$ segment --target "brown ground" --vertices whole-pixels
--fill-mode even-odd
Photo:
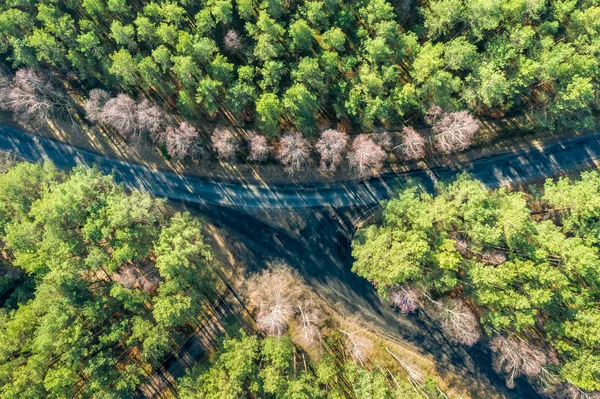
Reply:
[[[158,147],[148,140],[135,144],[125,142],[121,137],[98,126],[92,126],[78,119],[78,124],[59,121],[50,121],[46,124],[30,123],[14,119],[8,113],[0,113],[0,123],[14,125],[43,136],[52,138],[79,147],[107,155],[113,158],[144,165],[157,170],[172,171],[192,176],[201,176],[213,179],[234,179],[249,182],[277,183],[294,181],[301,183],[342,181],[355,178],[347,167],[342,167],[336,174],[324,175],[318,171],[316,158],[305,172],[291,176],[274,161],[260,164],[243,162],[241,158],[238,163],[226,163],[217,161],[208,146],[210,133],[216,125],[208,123],[201,127],[202,143],[195,158],[181,161],[169,160]],[[388,161],[381,173],[392,171],[402,171],[425,166],[436,166],[450,163],[455,160],[476,159],[492,154],[526,147],[532,144],[554,141],[564,137],[579,134],[575,132],[526,134],[514,120],[503,120],[492,123],[484,122],[473,148],[453,158],[431,154],[423,161],[417,163],[408,163],[400,158],[399,152],[390,154]],[[395,143],[399,142],[400,131],[390,131]],[[246,135],[245,131],[239,129],[238,133],[242,138]]]

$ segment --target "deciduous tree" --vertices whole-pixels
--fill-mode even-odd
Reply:
[[[277,158],[291,175],[303,170],[308,163],[310,156],[310,151],[308,141],[298,132],[288,132],[280,139],[277,149]]]
[[[359,134],[354,140],[348,155],[348,159],[350,166],[360,177],[364,177],[370,174],[375,169],[381,168],[385,159],[386,155],[382,148],[377,144],[366,134]]]
[[[197,141],[199,134],[196,128],[186,122],[182,122],[176,126],[173,125],[167,128],[160,136],[160,141],[164,143],[170,156],[177,159],[182,159],[193,154],[194,144]]]
[[[334,172],[342,161],[344,153],[348,145],[348,135],[344,132],[332,129],[327,129],[321,133],[320,138],[316,144],[315,147],[320,156],[320,169],[325,172]]]

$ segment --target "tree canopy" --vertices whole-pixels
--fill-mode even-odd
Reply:
[[[508,114],[525,116],[531,129],[579,128],[592,126],[598,87],[597,61],[599,49],[598,6],[594,1],[443,0],[396,2],[384,0],[363,0],[358,2],[306,1],[288,2],[269,0],[259,2],[222,0],[197,3],[181,0],[162,2],[142,0],[133,7],[123,1],[77,0],[66,2],[33,0],[3,2],[0,6],[0,52],[3,62],[12,67],[51,68],[55,73],[77,77],[86,91],[99,87],[124,90],[132,94],[148,94],[173,106],[177,103],[183,115],[195,115],[197,110],[210,117],[222,113],[272,132],[281,124],[311,132],[321,119],[353,122],[355,126],[369,129],[376,125],[397,126],[407,120],[421,117],[434,103],[452,111],[467,110],[480,118],[492,118]],[[309,67],[318,73],[305,74]]]
[[[566,178],[546,181],[543,191],[530,194],[503,189],[491,190],[464,174],[453,183],[437,185],[435,195],[429,194],[416,184],[409,185],[398,192],[384,207],[382,222],[360,231],[353,244],[354,271],[374,283],[382,296],[408,311],[415,311],[415,302],[458,315],[456,307],[443,305],[448,297],[461,298],[476,314],[485,332],[492,337],[510,336],[508,340],[495,339],[501,352],[522,350],[521,341],[541,348],[545,366],[534,372],[528,370],[525,375],[540,377],[540,373],[552,373],[553,367],[558,367],[558,377],[586,391],[600,391],[600,359],[597,355],[597,332],[599,328],[600,270],[600,207],[597,203],[600,193],[600,175],[596,172],[584,172],[578,180]],[[501,368],[508,373],[510,369],[503,360]],[[534,350],[529,348],[526,353],[533,356]]]
[[[214,261],[210,250],[203,240],[200,223],[188,214],[169,214],[163,201],[137,191],[129,193],[96,170],[79,166],[69,173],[58,172],[51,164],[21,163],[0,175],[0,265],[2,276],[0,282],[0,395],[4,398],[118,398],[129,397],[146,374],[176,348],[176,344],[189,330],[188,326],[198,324],[204,304],[214,296]]]

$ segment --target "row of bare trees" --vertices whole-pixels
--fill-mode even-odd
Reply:
[[[454,112],[446,112],[434,105],[427,115],[427,120],[431,125],[431,135],[427,138],[412,127],[404,127],[401,143],[395,147],[391,136],[387,133],[377,134],[374,138],[366,134],[359,134],[352,141],[346,132],[330,129],[323,131],[313,146],[301,133],[292,131],[285,133],[275,144],[270,144],[266,137],[250,131],[244,141],[232,128],[216,127],[211,136],[211,145],[220,160],[232,162],[240,151],[247,149],[249,161],[263,162],[272,156],[278,160],[290,174],[300,173],[307,168],[312,158],[313,148],[319,158],[319,169],[324,173],[334,173],[346,159],[351,170],[360,177],[364,177],[381,168],[390,151],[400,148],[405,158],[412,160],[423,158],[426,154],[428,145],[431,144],[433,149],[445,153],[461,151],[469,147],[480,123],[466,111]],[[144,99],[138,102],[125,94],[120,94],[113,98],[105,91],[98,89],[93,89],[85,105],[86,116],[90,121],[107,125],[129,140],[135,142],[149,135],[154,141],[165,145],[171,157],[180,158],[190,155],[199,136],[197,130],[191,125],[185,122],[174,125],[171,117],[159,107]]]
[[[186,122],[177,123],[159,107],[146,99],[137,102],[129,96],[122,93],[112,98],[108,92],[100,89],[95,89],[90,91],[89,97],[84,105],[87,119],[93,122],[108,125],[129,141],[136,143],[148,136],[154,141],[165,146],[171,157],[180,159],[192,154],[196,142],[199,137],[198,129]]]
[[[426,154],[429,144],[432,150],[445,154],[449,154],[463,151],[471,146],[475,135],[479,130],[480,126],[480,122],[467,111],[451,112],[445,112],[438,106],[435,105],[431,107],[426,116],[426,121],[431,125],[431,133],[428,138],[412,127],[406,125],[403,129],[402,143],[396,148],[400,148],[403,154],[407,159],[414,160],[423,158]]]

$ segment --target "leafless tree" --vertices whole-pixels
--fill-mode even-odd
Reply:
[[[150,133],[153,138],[156,138],[164,129],[168,122],[167,117],[160,107],[152,103],[146,99],[145,99],[137,104],[137,117],[140,131]]]
[[[267,160],[270,154],[272,149],[268,144],[266,137],[262,135],[260,135],[253,131],[248,132],[249,139],[248,140],[249,152],[248,161],[254,161],[261,162]]]
[[[108,100],[105,104],[100,115],[100,121],[110,126],[123,136],[130,139],[136,139],[140,133],[140,126],[138,120],[138,110],[137,103],[132,98],[125,94],[120,94],[115,97]]]
[[[350,153],[348,154],[348,158],[350,166],[361,177],[367,176],[373,169],[377,169],[381,167],[385,159],[386,155],[381,147],[365,134],[359,134],[354,140],[352,144]]]
[[[419,298],[417,291],[413,288],[409,286],[404,286],[396,289],[390,292],[390,299],[391,303],[399,308],[401,312],[406,314],[411,313],[415,311],[421,306]]]
[[[406,371],[408,379],[416,384],[423,384],[426,380],[426,376],[423,372],[418,365],[406,362],[401,359],[388,348],[386,347],[387,352],[395,359],[402,368]]]
[[[339,131],[337,130],[329,129],[322,132],[320,137],[315,147],[320,156],[320,169],[325,172],[334,172],[342,161],[344,152],[346,150],[348,143],[348,135],[344,132]]]
[[[431,316],[439,322],[443,330],[451,341],[461,345],[470,346],[474,345],[479,339],[481,335],[479,323],[475,314],[466,306],[462,300],[458,299],[448,299],[443,302],[433,301],[434,306],[432,310]]]
[[[251,305],[257,310],[256,320],[258,328],[270,335],[282,335],[287,329],[289,320],[296,312],[296,306],[299,295],[298,287],[299,277],[288,267],[280,265],[253,276],[248,282],[248,294]]]
[[[230,29],[226,34],[224,37],[224,41],[225,47],[226,47],[230,50],[238,50],[241,46],[241,41],[239,35],[236,30]]]
[[[92,89],[89,94],[84,106],[86,117],[89,121],[97,123],[101,121],[101,115],[103,108],[106,103],[110,98],[110,94],[106,91],[101,89]]]
[[[496,250],[489,250],[482,253],[481,258],[482,261],[490,265],[495,266],[501,265],[507,261],[507,256],[504,252]]]
[[[197,129],[193,126],[185,122],[181,122],[178,126],[169,126],[160,136],[160,141],[164,143],[170,156],[177,159],[181,159],[191,155],[194,143],[198,139],[199,135]]]
[[[310,153],[308,141],[303,138],[302,134],[298,132],[287,132],[281,139],[277,151],[277,158],[284,166],[289,173],[292,174],[296,173],[304,169],[308,162]]]
[[[491,341],[490,346],[493,352],[493,366],[496,371],[505,375],[506,383],[509,388],[514,387],[514,380],[521,376],[533,377],[542,373],[544,367],[548,362],[548,357],[542,350],[534,346],[520,337],[513,336],[505,337],[501,335],[497,335]]]
[[[432,130],[434,137],[435,148],[444,153],[451,153],[461,151],[467,149],[472,143],[473,138],[480,126],[480,122],[476,119],[467,111],[458,111],[460,112],[445,113],[437,120],[432,124]]]
[[[0,80],[0,108],[13,112],[18,117],[30,120],[43,120],[51,116],[67,116],[71,117],[73,110],[72,103],[70,99],[65,93],[54,86],[47,77],[28,68],[23,68],[18,70],[12,80],[5,74]]]
[[[384,150],[389,151],[393,150],[394,144],[392,135],[389,132],[385,131],[375,135],[374,138],[375,143],[381,146]]]
[[[358,331],[348,331],[342,329],[338,330],[347,337],[347,349],[352,359],[359,364],[364,365],[364,363],[373,349],[373,342]]]
[[[219,158],[225,160],[232,160],[235,156],[236,152],[239,148],[239,141],[234,133],[231,129],[222,127],[215,128],[211,137],[211,140],[213,148],[217,153]]]
[[[317,307],[310,300],[302,302],[297,306],[298,310],[297,323],[299,327],[299,337],[302,343],[306,346],[310,346],[316,342],[320,335],[319,328],[323,321],[323,315],[319,308]]]
[[[424,137],[413,128],[409,126],[405,126],[403,129],[402,143],[401,146],[402,152],[405,157],[410,160],[422,159],[425,155],[425,149],[426,141]]]
[[[600,399],[600,392],[596,392],[592,393],[584,391],[579,388],[573,384],[568,380],[566,382],[562,382],[557,378],[558,381],[555,383],[545,387],[541,390],[545,397],[553,399]]]

